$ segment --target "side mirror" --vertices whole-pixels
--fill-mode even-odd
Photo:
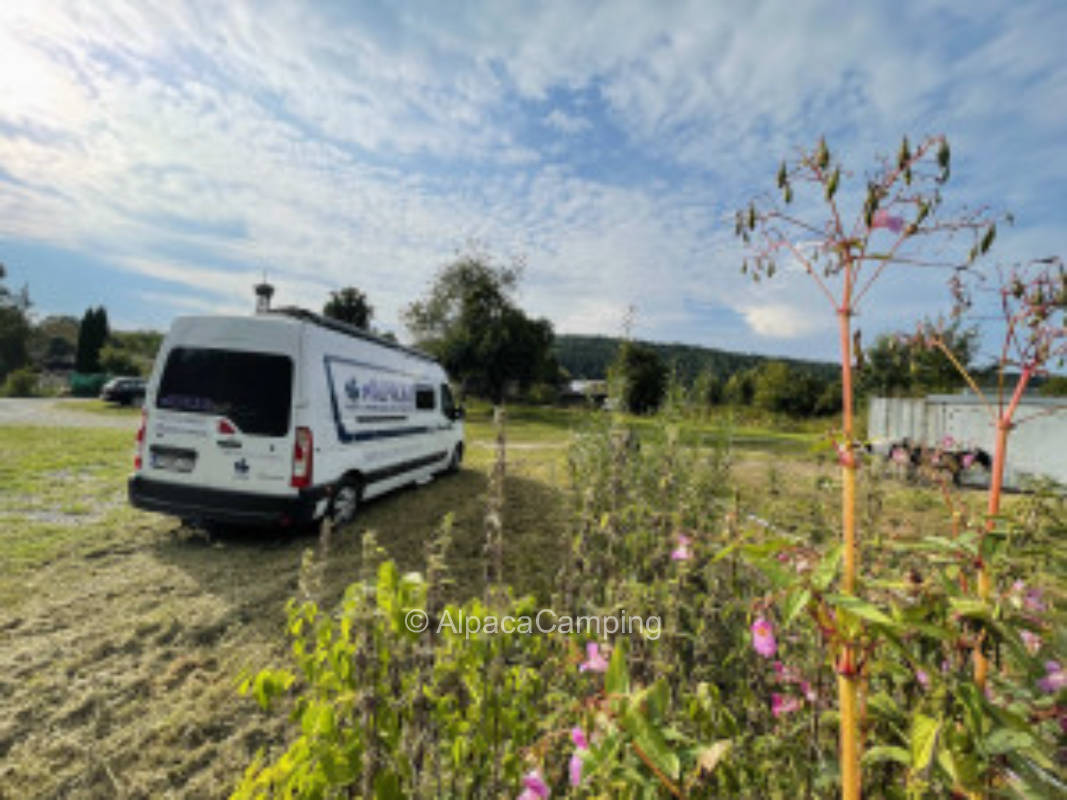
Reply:
[[[465,410],[462,406],[458,406],[453,409],[451,418],[454,420],[465,419]]]

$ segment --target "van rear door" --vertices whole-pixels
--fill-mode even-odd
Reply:
[[[148,416],[142,474],[152,479],[228,490],[272,494],[292,493],[289,484],[292,456],[292,416],[294,377],[294,360],[287,354],[182,345],[169,350]]]

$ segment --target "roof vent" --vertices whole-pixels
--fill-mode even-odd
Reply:
[[[264,277],[264,281],[256,285],[254,289],[256,296],[256,314],[263,314],[269,312],[270,308],[270,303],[274,290],[274,286],[268,283]]]

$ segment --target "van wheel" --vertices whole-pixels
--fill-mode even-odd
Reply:
[[[355,518],[360,503],[360,486],[354,478],[346,477],[338,483],[331,498],[327,513],[334,527],[346,525]]]
[[[455,473],[459,471],[463,452],[462,444],[458,444],[453,451],[445,472],[451,473]]]

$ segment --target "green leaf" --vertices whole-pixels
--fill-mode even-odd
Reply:
[[[783,610],[783,627],[788,626],[798,614],[806,608],[811,599],[812,593],[810,589],[802,588],[803,589],[791,591],[787,598]]]
[[[626,658],[625,639],[619,637],[616,641],[605,677],[605,690],[608,695],[617,694],[628,694],[630,690],[630,680]]]
[[[911,757],[908,751],[904,748],[891,746],[876,746],[867,750],[864,754],[861,762],[866,765],[887,761],[893,761],[905,765],[911,765]]]
[[[815,589],[821,592],[826,590],[833,581],[843,554],[843,549],[841,545],[837,545],[825,555],[814,571],[812,577],[812,583]]]
[[[659,730],[651,724],[635,707],[631,706],[624,717],[624,726],[633,739],[634,744],[638,746],[644,754],[660,771],[673,780],[677,778],[680,768],[680,762],[677,755],[673,752]]]
[[[1034,745],[1034,740],[1027,732],[1005,728],[999,728],[984,740],[984,747],[989,755],[998,755],[1026,749]]]
[[[894,628],[899,625],[892,619],[870,602],[857,597],[842,595],[827,595],[825,600],[832,605],[847,611],[858,617],[887,628]]]
[[[911,764],[914,771],[922,771],[928,767],[933,758],[941,725],[941,721],[918,712],[913,715],[910,742]]]

